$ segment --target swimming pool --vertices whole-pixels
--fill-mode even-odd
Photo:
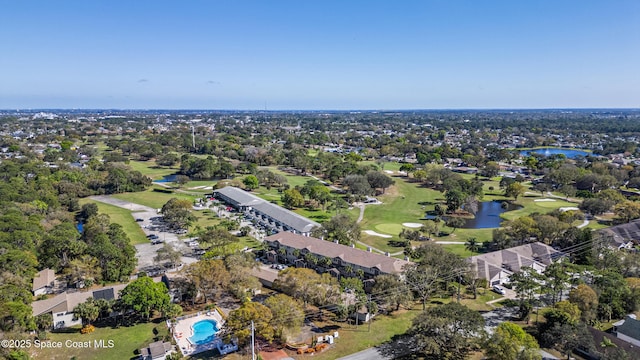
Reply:
[[[216,334],[219,330],[217,326],[217,322],[213,320],[204,320],[194,323],[192,327],[193,335],[188,339],[192,344],[199,345],[205,344],[210,342],[214,340]]]

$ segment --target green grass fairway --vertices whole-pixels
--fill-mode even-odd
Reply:
[[[375,230],[380,233],[397,236],[402,230],[403,226],[399,224],[381,224],[375,226]]]
[[[164,176],[173,174],[178,171],[178,167],[171,168],[158,166],[153,159],[149,161],[130,161],[129,165],[133,170],[138,171],[142,174],[147,176],[155,180],[161,180]]]
[[[155,186],[145,191],[133,193],[115,194],[113,197],[123,200],[155,208],[160,208],[172,198],[186,199],[192,201],[197,197],[179,192],[168,193],[156,192],[152,190]]]
[[[93,333],[89,334],[81,334],[79,332],[48,333],[48,341],[63,342],[62,348],[50,349],[32,349],[31,353],[34,360],[66,360],[70,359],[85,360],[99,359],[114,360],[132,359],[136,356],[135,351],[146,346],[150,343],[154,341],[154,330],[155,328],[160,336],[169,333],[166,326],[163,322],[141,324],[125,327],[114,328],[106,327],[97,327]],[[92,347],[82,349],[64,346],[66,341],[75,342],[90,342]],[[113,348],[105,348],[97,349],[93,346],[95,340],[113,341]]]
[[[80,205],[83,205],[87,203],[95,203],[98,207],[99,213],[109,215],[111,222],[121,225],[128,236],[132,245],[135,245],[149,242],[139,224],[135,220],[134,216],[130,210],[107,204],[100,202],[94,201],[88,198],[80,199]]]

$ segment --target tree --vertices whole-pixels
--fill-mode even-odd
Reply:
[[[488,161],[490,162],[487,162],[484,168],[481,172],[481,175],[488,178],[494,177],[499,175],[500,170],[500,166],[496,162],[492,161]]]
[[[273,317],[270,322],[271,326],[274,328],[275,336],[281,339],[282,341],[286,341],[286,331],[292,334],[297,332],[303,324],[305,315],[302,306],[293,298],[284,294],[277,294],[266,299],[264,303],[271,311]]]
[[[541,282],[541,276],[531,267],[522,267],[519,271],[511,275],[510,279],[518,298],[520,302],[521,319],[525,319],[529,315],[535,296],[539,291]]]
[[[324,223],[319,228],[315,228],[312,232],[313,236],[330,241],[338,240],[339,243],[346,245],[355,244],[360,240],[361,232],[360,227],[356,221],[351,219],[351,217],[347,214],[339,214]]]
[[[227,256],[240,250],[240,239],[225,229],[220,227],[213,228],[209,228],[200,235],[198,240],[202,248],[207,250],[207,257]]]
[[[168,290],[163,282],[155,282],[149,277],[145,276],[135,280],[127,285],[121,292],[118,302],[126,309],[130,309],[134,311],[147,319],[148,321],[153,311],[164,311],[170,302],[170,298]]]
[[[374,286],[372,290],[372,294],[383,307],[393,307],[397,311],[402,306],[409,307],[413,298],[411,290],[404,281],[401,280],[398,275],[392,274],[384,274],[376,277]]]
[[[566,270],[565,265],[561,262],[557,262],[551,264],[545,268],[544,274],[546,285],[546,289],[551,293],[552,297],[552,304],[554,304],[558,301],[563,298],[563,292],[567,287],[567,282],[569,281],[570,277]]]
[[[491,360],[538,360],[542,358],[539,352],[539,346],[534,337],[527,333],[519,326],[510,322],[504,322],[499,324],[492,335],[485,341],[484,346],[487,358]]]
[[[517,198],[525,193],[526,189],[523,185],[517,182],[513,182],[506,187],[505,192],[505,196],[514,198],[514,200],[517,200]]]
[[[593,338],[584,324],[574,324],[566,323],[564,324],[556,324],[548,330],[542,333],[543,342],[548,346],[554,346],[563,353],[567,355],[567,359],[569,359],[573,350],[578,347],[589,349],[594,349]]]
[[[211,298],[215,299],[219,294],[219,292],[228,286],[230,279],[230,275],[225,266],[222,260],[205,259],[188,265],[183,269],[185,275],[194,285],[199,292],[203,296],[205,304]]]
[[[246,189],[250,191],[258,188],[259,186],[259,182],[258,178],[254,175],[248,175],[243,179],[243,183]]]
[[[447,191],[445,195],[447,207],[447,212],[452,213],[456,212],[460,207],[464,201],[466,195],[462,192],[458,190],[451,190]]]
[[[454,216],[447,218],[446,225],[449,227],[453,228],[452,233],[455,232],[456,229],[461,227],[465,224],[464,219]]]
[[[290,209],[300,207],[304,205],[304,198],[300,192],[294,188],[290,189],[284,191],[281,199],[284,206]]]
[[[394,184],[396,182],[387,175],[381,172],[375,171],[369,171],[366,176],[367,181],[368,181],[370,186],[374,189],[381,188],[384,195],[387,188]]]
[[[347,187],[349,193],[359,197],[367,196],[373,193],[371,186],[368,181],[366,177],[362,175],[348,175],[342,181],[343,185]]]
[[[158,249],[156,255],[154,259],[155,261],[160,263],[166,261],[170,264],[171,267],[175,267],[180,261],[182,254],[167,243],[164,243],[162,248]]]
[[[479,335],[484,332],[484,320],[478,312],[470,309],[458,303],[454,302],[427,309],[415,318],[409,331],[412,336],[410,339],[412,351],[429,359],[464,359],[475,347],[478,343]]]
[[[251,322],[253,322],[255,330],[255,335],[264,339],[270,342],[273,338],[274,334],[274,330],[271,324],[273,316],[271,311],[267,306],[251,301],[247,301],[239,308],[230,312],[225,323],[225,332],[236,337],[241,344],[246,344],[247,340],[251,337]]]
[[[176,198],[172,198],[162,206],[161,212],[163,215],[163,219],[169,228],[176,229],[183,229],[188,227],[195,219],[191,212],[192,204],[190,200],[183,200]]]
[[[88,300],[83,303],[78,304],[73,310],[74,317],[82,319],[83,324],[92,324],[98,317],[100,313],[100,308],[95,302],[93,298],[89,298]]]
[[[581,311],[581,318],[585,323],[589,324],[593,322],[596,318],[597,314],[598,302],[598,296],[592,288],[585,284],[580,284],[569,292],[569,301],[577,306]]]
[[[334,300],[340,292],[336,279],[327,273],[321,275],[312,269],[302,268],[295,268],[289,267],[279,273],[277,278],[274,283],[274,287],[294,298],[302,301],[305,307],[309,302],[319,306],[324,305]]]
[[[470,237],[465,243],[465,249],[472,252],[478,252],[480,248],[480,245],[475,237]]]
[[[426,302],[438,289],[439,284],[442,284],[444,279],[461,276],[468,271],[468,264],[459,256],[446,251],[439,245],[427,243],[415,250],[414,254],[419,260],[418,262],[409,266],[405,270],[405,282],[412,288],[416,298],[420,299],[423,306],[423,310],[426,309]]]
[[[71,260],[68,265],[63,271],[69,285],[74,285],[78,287],[90,286],[94,283],[100,281],[101,277],[101,270],[98,264],[98,259],[89,255],[84,255],[79,258]]]

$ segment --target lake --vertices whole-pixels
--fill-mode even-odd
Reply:
[[[592,153],[585,151],[572,149],[550,148],[539,148],[541,149],[528,150],[524,150],[519,153],[523,156],[527,156],[531,153],[535,153],[547,156],[553,155],[562,154],[571,159],[581,156],[585,156],[592,155]]]
[[[464,219],[465,223],[461,228],[469,229],[498,228],[503,220],[500,216],[502,213],[519,209],[521,206],[502,201],[491,201],[487,202],[478,202],[478,210],[473,219]]]

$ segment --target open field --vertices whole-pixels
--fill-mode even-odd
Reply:
[[[161,180],[164,176],[173,174],[178,171],[178,167],[163,167],[156,164],[154,160],[144,161],[137,161],[132,160],[128,164],[133,170],[138,171],[142,174],[147,176],[155,180]]]
[[[88,198],[84,198],[79,201],[80,205],[83,205],[87,203],[95,203],[98,207],[99,213],[108,215],[113,223],[116,223],[122,226],[124,231],[128,236],[132,245],[135,245],[149,242],[139,224],[134,220],[135,213],[133,213],[127,209],[92,200]]]
[[[115,194],[113,197],[123,200],[151,207],[157,209],[161,207],[172,198],[186,199],[192,201],[198,197],[175,191],[170,194],[161,192],[153,191],[154,188],[164,189],[160,187],[152,186],[151,188],[145,191],[133,193]]]
[[[32,355],[34,360],[66,360],[70,359],[85,360],[99,359],[114,360],[133,359],[136,355],[135,351],[146,346],[153,341],[156,336],[163,336],[169,332],[166,326],[163,322],[159,321],[129,326],[124,326],[116,328],[106,327],[96,327],[96,330],[90,334],[81,334],[77,328],[72,332],[48,333],[48,341],[62,342],[64,346],[66,341],[77,342],[89,342],[92,346],[88,348],[76,348],[63,346],[62,348],[48,349],[32,349]],[[104,340],[105,344],[111,339],[113,342],[113,348],[95,348],[94,343],[97,340]],[[154,335],[155,330],[159,335]]]

